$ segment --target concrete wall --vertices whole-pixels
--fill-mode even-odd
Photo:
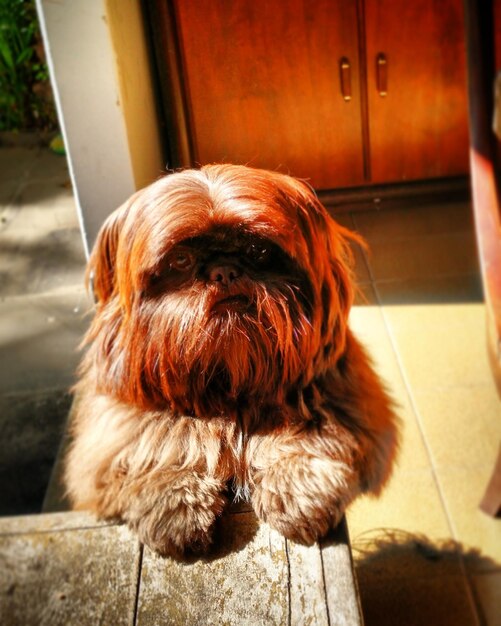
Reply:
[[[139,0],[36,0],[58,112],[67,152],[70,170],[79,212],[84,243],[87,254],[104,219],[137,189],[156,179],[163,170],[157,121]]]

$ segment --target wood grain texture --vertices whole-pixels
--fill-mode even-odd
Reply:
[[[288,612],[287,563],[285,540],[267,527],[258,527],[254,515],[242,513],[223,519],[220,531],[224,541],[210,559],[184,563],[162,558],[145,549],[138,607],[138,626],[155,625],[161,622],[172,624],[254,624],[286,624]]]
[[[322,558],[320,547],[314,544],[311,548],[289,542],[287,542],[287,552],[290,565],[290,605],[291,623],[306,626],[329,626],[329,617],[323,578]]]
[[[89,522],[80,514],[63,514],[34,516],[23,518],[6,518],[0,521],[0,622],[4,626],[65,626],[71,624],[101,624],[128,625],[133,622],[139,563],[139,545],[125,527],[84,527]]]
[[[499,26],[500,0],[479,6],[475,0],[465,0],[468,79],[471,183],[475,226],[485,299],[489,357],[498,391],[501,395],[501,210],[496,163],[496,152],[499,157],[499,144],[495,139],[492,127],[493,108],[492,89],[498,62],[499,34],[492,26]],[[479,507],[486,513],[493,516],[499,515],[501,508],[501,449],[493,473]]]
[[[434,0],[414,0],[403,6],[391,0],[341,1],[334,3],[324,0],[292,0],[286,4],[264,0],[216,0],[195,3],[184,0],[171,0],[178,38],[192,152],[192,165],[218,161],[230,161],[278,170],[308,179],[316,189],[331,189],[373,183],[390,183],[463,175],[468,173],[468,156],[464,32],[464,20],[461,0],[444,0],[438,9]],[[344,72],[344,89],[350,91],[351,99],[343,98],[341,61],[348,61],[350,69]],[[387,95],[381,95],[376,86],[384,79]],[[377,59],[383,54],[386,63],[378,68]]]
[[[233,507],[218,523],[214,547],[206,557],[182,562],[157,556],[145,547],[142,552],[135,536],[123,526],[105,524],[86,514],[69,512],[0,519],[0,622],[5,625],[128,624],[143,626],[163,624],[238,625],[361,626],[362,620],[346,529],[344,522],[320,545],[306,547],[291,543],[264,524],[259,524],[253,513],[244,511],[246,507]]]
[[[492,5],[485,5],[482,11],[473,0],[465,0],[465,7],[467,12],[468,78],[471,180],[474,219],[486,306],[490,358],[496,383],[501,394],[501,204],[498,185],[498,172],[496,168],[496,150],[498,146],[492,130],[492,120],[493,104],[491,88],[493,84],[496,59],[491,58],[495,51],[500,37],[490,30],[492,16],[499,20],[500,0]],[[488,9],[495,9],[494,13]]]
[[[303,626],[360,626],[362,619],[345,520],[321,545],[306,547],[289,542],[265,524],[259,524],[249,503],[240,501],[229,505],[226,512],[217,523],[214,546],[208,556],[197,561],[181,562],[159,557],[146,548],[143,556],[138,590],[136,625],[151,625],[167,623],[258,625],[263,624],[283,624]],[[91,515],[73,512],[69,513],[58,512],[44,515],[19,517],[10,521],[0,520],[0,540],[5,535],[63,531],[106,526]],[[62,461],[68,441],[66,436],[61,445],[45,503],[46,510],[58,510],[67,505],[61,480]],[[73,403],[72,412],[78,400],[78,396]],[[19,540],[11,538],[5,544]],[[117,532],[110,526],[110,533]]]
[[[492,22],[494,45],[494,72],[497,76],[501,74],[501,0],[493,0],[492,5],[493,17]],[[501,137],[498,137],[496,142],[495,151],[495,155],[497,167],[499,168],[501,161]],[[501,100],[498,104],[498,112],[501,116]]]
[[[259,524],[253,513],[237,513],[224,516],[220,524],[215,548],[207,558],[187,563],[161,558],[145,549],[138,605],[137,626],[152,626],[161,622],[172,624],[185,623],[189,624],[255,626],[264,625],[361,626],[362,619],[344,522],[321,546],[304,547],[290,542],[264,524]]]
[[[161,129],[164,142],[164,148],[168,168],[190,167],[193,161],[191,137],[190,130],[188,126],[186,98],[182,73],[178,38],[171,3],[166,0],[152,0],[142,3],[143,14],[148,27],[152,46],[152,60],[154,64],[159,97],[161,104],[161,124],[167,126]]]
[[[365,17],[367,44],[368,91],[372,181],[376,183],[460,175],[468,172],[467,110],[463,13],[461,0],[444,0],[438,4],[433,0],[413,0],[404,4],[389,0],[365,0]],[[383,52],[387,61],[387,96],[381,96],[377,90],[377,56]]]
[[[363,626],[362,612],[355,573],[354,572],[346,523],[344,519],[328,540],[322,542],[322,560],[326,593],[327,606],[330,620],[329,621],[330,626],[351,626],[358,625]]]
[[[317,189],[356,185],[363,182],[363,155],[356,3],[348,0],[333,3],[328,0],[291,0],[284,4],[267,0],[215,0],[194,3],[183,0],[175,0],[174,5],[182,54],[196,163],[227,161],[274,169],[309,179]],[[343,57],[349,59],[351,79],[351,100],[344,100],[341,91],[340,61]]]

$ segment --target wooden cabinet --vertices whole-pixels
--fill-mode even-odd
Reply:
[[[300,176],[311,177],[315,185],[322,188],[341,184],[354,185],[364,181],[362,120],[360,108],[360,77],[352,70],[351,85],[352,98],[348,103],[341,95],[338,62],[345,55],[354,67],[359,67],[359,49],[356,35],[357,15],[356,4],[351,0],[310,0],[289,0],[285,2],[262,0],[212,0],[208,2],[175,1],[175,7],[191,121],[195,161],[201,163],[226,160],[287,171]]]
[[[371,182],[380,182],[424,179],[465,174],[468,170],[468,137],[465,46],[464,35],[463,4],[461,0],[410,0],[404,3],[393,0],[365,0],[365,23],[366,39]],[[387,96],[381,96],[378,90],[378,61],[384,55],[387,77]]]
[[[171,140],[179,135],[179,125],[184,125],[186,145],[184,165],[221,161],[239,162],[284,171],[309,180],[318,189],[458,175],[468,171],[462,0],[409,0],[405,3],[391,0],[201,0],[197,2],[186,0],[157,0],[155,21],[170,32],[157,56],[171,82],[166,109],[171,121]],[[178,45],[176,60],[169,49],[175,36]]]

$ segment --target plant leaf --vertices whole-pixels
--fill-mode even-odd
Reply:
[[[16,60],[16,64],[19,65],[23,63],[31,58],[33,54],[33,48],[25,48],[18,56]]]
[[[10,49],[4,38],[0,38],[0,53],[3,59],[6,66],[10,69],[14,69],[14,63]]]

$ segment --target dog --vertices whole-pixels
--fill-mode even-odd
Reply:
[[[141,541],[159,554],[176,556],[209,549],[214,525],[232,495],[249,500],[257,516],[292,541],[310,545],[336,526],[354,498],[363,493],[378,494],[390,476],[398,445],[398,420],[390,398],[364,350],[346,324],[354,296],[351,243],[361,238],[336,223],[307,184],[284,174],[237,165],[216,164],[169,174],[137,193],[105,220],[87,266],[97,301],[94,319],[84,341],[87,348],[80,366],[75,417],[71,426],[71,443],[65,464],[65,484],[74,509],[89,509],[102,518],[120,519],[137,533]]]

